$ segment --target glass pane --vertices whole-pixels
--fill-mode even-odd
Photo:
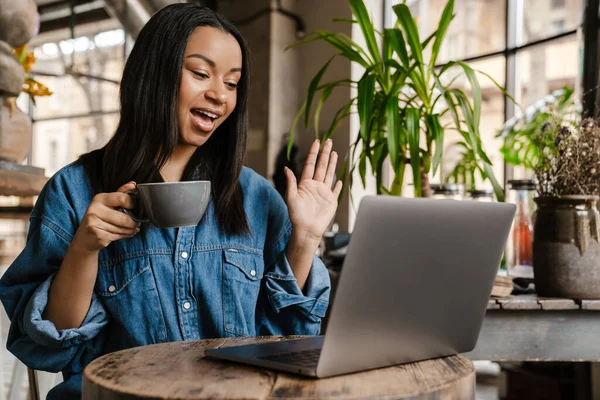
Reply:
[[[584,8],[584,0],[528,0],[523,2],[524,6],[523,37],[523,44],[559,34],[576,29],[581,25]]]
[[[580,85],[582,65],[582,43],[575,37],[571,37],[523,50],[519,55],[519,68],[521,88],[521,99],[520,104],[525,111],[525,115],[531,116],[545,104],[542,99],[557,90],[567,86],[575,90],[575,99],[580,96]],[[533,172],[520,166],[515,166],[514,171],[514,179],[529,179],[533,177]],[[516,115],[522,115],[519,110]]]
[[[51,176],[61,168],[77,159],[80,155],[103,146],[112,136],[118,122],[119,113],[101,116],[69,119],[61,119],[49,121],[41,121],[34,124],[33,149],[32,148],[33,165],[44,168],[46,176]]]
[[[34,120],[84,114],[97,111],[113,111],[118,110],[118,83],[122,75],[123,63],[123,34],[121,30],[100,33],[96,35],[78,37],[74,40],[65,40],[47,43],[35,48],[36,62],[33,68],[33,73],[38,72],[36,78],[50,89],[54,94],[48,97],[39,97],[35,99],[40,107],[35,107],[33,112]],[[86,76],[75,76],[69,73],[70,69]],[[98,77],[115,81],[109,82],[93,77]]]
[[[455,16],[450,25],[438,58],[438,64],[451,60],[458,60],[503,50],[505,46],[505,40],[506,0],[464,0],[455,2],[454,12]],[[417,21],[420,36],[423,41],[436,30],[447,0],[410,0],[406,2],[409,6],[413,15]],[[390,8],[392,16],[391,22],[395,22],[395,15]],[[394,5],[402,2],[399,0],[393,0]]]
[[[519,53],[519,61],[521,80],[521,88],[522,92],[521,105],[526,107],[542,99],[548,94],[565,86],[576,88],[578,85],[581,67],[581,56],[582,52],[578,41],[575,37],[533,47]]]
[[[480,127],[480,133],[483,148],[492,163],[496,179],[501,183],[504,175],[504,160],[500,152],[501,142],[496,136],[504,121],[504,96],[500,89],[487,77],[482,74],[477,74],[482,92]],[[445,144],[442,172],[444,178],[451,174],[457,164],[461,159],[462,148],[455,144],[464,139],[456,130],[445,129]],[[504,85],[505,65],[505,58],[501,56],[469,63],[472,68],[490,75],[499,85]],[[472,97],[469,81],[462,75],[453,83],[453,87],[457,87],[464,91],[467,96]],[[475,184],[477,189],[493,188],[489,181],[483,182],[477,172]],[[445,83],[456,76],[461,71],[453,68],[449,73]],[[444,124],[450,122],[450,116],[445,116]]]

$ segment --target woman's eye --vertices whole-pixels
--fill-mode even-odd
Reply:
[[[204,78],[204,79],[208,78],[208,74],[207,76],[205,73],[194,71],[192,71],[192,73],[199,77]]]
[[[232,89],[236,89],[238,85],[235,83],[227,82],[229,83],[226,83],[227,86]]]

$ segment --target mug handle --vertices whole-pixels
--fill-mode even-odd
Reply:
[[[121,207],[120,210],[130,217],[133,220],[137,222],[145,223],[149,223],[151,221],[150,220],[146,218],[146,219],[136,216],[134,213],[127,209]],[[124,193],[129,195],[134,198],[135,202],[139,203],[139,194],[137,190],[129,190],[125,192]]]

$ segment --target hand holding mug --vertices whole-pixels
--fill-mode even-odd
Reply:
[[[87,251],[98,251],[108,246],[111,242],[125,238],[129,238],[135,235],[139,230],[140,224],[130,218],[118,209],[130,209],[134,207],[134,203],[131,197],[124,192],[135,189],[135,182],[129,182],[119,188],[117,192],[97,194],[92,200],[71,243]]]
[[[211,188],[211,181],[184,181],[180,182],[162,182],[138,184],[135,190],[126,190],[126,194],[132,197],[134,207],[123,208],[123,212],[136,222],[151,223],[160,228],[166,228],[190,226],[194,226],[199,223],[209,203]]]

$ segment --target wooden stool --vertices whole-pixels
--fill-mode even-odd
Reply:
[[[204,358],[204,349],[244,344],[287,339],[282,337],[260,337],[256,338],[228,338],[169,343],[139,347],[108,354],[90,363],[84,371],[83,400],[110,399],[122,400],[138,398],[171,399],[271,399],[275,398],[314,399],[378,398],[411,399],[475,399],[475,374],[473,364],[463,356],[454,356],[323,379],[306,378],[252,366]]]

